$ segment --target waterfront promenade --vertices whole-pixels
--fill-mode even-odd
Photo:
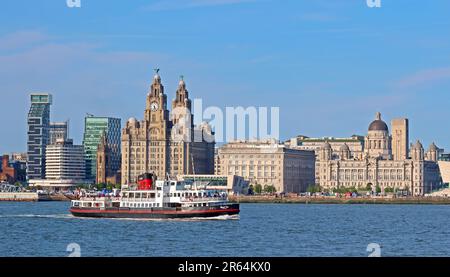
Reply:
[[[446,205],[450,205],[450,197],[401,197],[397,198],[389,197],[352,197],[320,196],[308,196],[304,197],[296,196],[264,195],[258,196],[230,196],[230,201],[242,203],[283,203],[290,204],[288,203],[297,204],[413,204]]]

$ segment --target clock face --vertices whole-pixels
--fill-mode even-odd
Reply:
[[[150,107],[151,109],[151,111],[155,111],[158,110],[158,104],[156,102],[152,102]]]

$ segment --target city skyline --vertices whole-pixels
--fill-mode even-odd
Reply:
[[[342,137],[365,134],[366,124],[379,110],[389,124],[392,118],[407,117],[410,123],[410,143],[420,139],[425,146],[434,141],[441,148],[450,149],[450,131],[442,127],[450,114],[445,105],[449,99],[450,77],[448,47],[450,43],[450,21],[445,12],[450,6],[446,1],[425,2],[415,6],[409,1],[386,2],[381,9],[368,9],[364,1],[314,1],[283,1],[283,5],[273,5],[273,1],[213,1],[208,5],[203,1],[137,1],[125,4],[110,2],[106,10],[103,3],[85,0],[81,9],[68,9],[65,3],[45,0],[31,6],[27,0],[3,4],[0,14],[0,90],[6,106],[0,123],[9,133],[1,138],[0,153],[26,152],[26,112],[29,108],[29,94],[39,92],[51,93],[54,99],[50,121],[71,120],[71,135],[78,145],[82,141],[85,114],[121,118],[123,122],[132,117],[140,118],[145,104],[143,100],[151,83],[154,67],[160,67],[162,79],[170,98],[175,93],[179,75],[184,74],[188,89],[207,106],[280,106],[280,140],[285,140],[300,134],[315,137],[329,136]],[[14,17],[18,9],[22,12],[25,20]],[[53,16],[44,17],[46,11]],[[44,13],[34,13],[37,8]]]

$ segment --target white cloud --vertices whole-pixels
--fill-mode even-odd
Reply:
[[[33,30],[29,31],[20,31],[6,35],[7,36],[0,37],[0,51],[5,51],[16,50],[19,48],[28,47],[35,44],[47,40],[48,36],[41,32]]]
[[[442,67],[440,68],[435,68],[423,70],[415,73],[409,76],[407,76],[400,80],[396,82],[395,87],[403,89],[426,84],[431,84],[442,81],[450,80],[450,67]]]

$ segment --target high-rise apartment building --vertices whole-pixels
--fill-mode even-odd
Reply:
[[[50,133],[50,107],[52,103],[52,94],[31,94],[30,101],[31,99],[31,106],[28,114],[27,149],[27,180],[36,179],[45,179],[45,155],[46,147],[49,143]]]
[[[110,156],[111,170],[115,172],[120,169],[121,161],[121,121],[119,118],[101,117],[97,117],[89,115],[85,119],[85,128],[83,142],[86,164],[86,178],[93,181],[96,181],[97,163],[97,151],[103,135],[106,134],[106,138],[108,143],[108,148],[110,151]]]

